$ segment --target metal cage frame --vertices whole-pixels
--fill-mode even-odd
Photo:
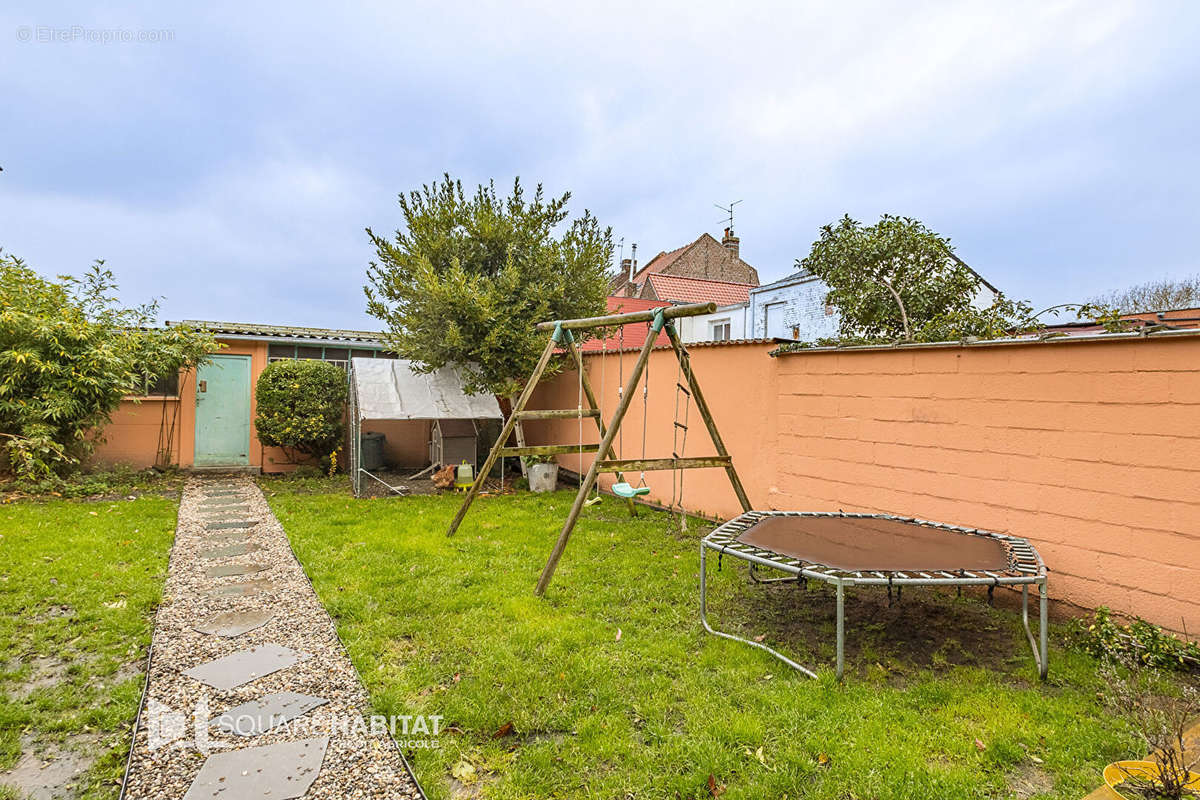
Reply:
[[[782,511],[749,511],[721,525],[705,537],[700,543],[700,618],[705,631],[716,636],[744,643],[768,652],[786,664],[810,677],[817,677],[816,673],[766,645],[713,627],[707,619],[707,581],[706,556],[709,549],[718,553],[718,569],[721,558],[726,555],[748,562],[752,579],[758,582],[817,580],[834,586],[836,591],[836,676],[840,680],[844,673],[845,618],[844,600],[846,587],[854,586],[951,586],[988,586],[989,592],[997,586],[1022,587],[1022,622],[1041,679],[1045,680],[1048,674],[1047,647],[1048,600],[1046,567],[1033,545],[1026,539],[984,530],[886,514]],[[823,517],[891,520],[935,529],[956,535],[982,536],[997,540],[1003,545],[1008,558],[1007,568],[1001,571],[975,569],[945,570],[846,570],[785,555],[737,541],[739,536],[759,521],[772,516]],[[1031,629],[1029,618],[1029,586],[1036,586],[1039,594],[1039,630],[1036,639]],[[786,573],[787,577],[763,580],[753,573],[758,566]]]

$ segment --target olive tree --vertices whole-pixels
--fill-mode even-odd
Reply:
[[[588,211],[568,221],[569,193],[547,199],[540,184],[529,198],[517,178],[509,195],[501,196],[491,182],[466,195],[461,182],[445,175],[441,181],[399,196],[403,226],[389,239],[367,230],[377,255],[368,266],[367,311],[385,324],[387,345],[421,371],[433,371],[451,363],[461,369],[467,392],[489,392],[506,398],[519,390],[533,370],[547,340],[535,331],[535,323],[551,319],[591,316],[604,313],[608,284],[607,272],[613,252],[612,235]]]

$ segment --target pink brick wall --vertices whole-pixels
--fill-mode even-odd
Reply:
[[[763,344],[692,348],[692,361],[753,503],[759,508],[889,512],[1002,531],[1032,539],[1051,568],[1052,597],[1084,608],[1104,604],[1175,630],[1200,631],[1200,336],[1080,342],[797,353],[770,359]],[[652,356],[649,455],[670,455],[674,358],[659,350]],[[684,501],[691,508],[730,517],[740,510],[719,469],[688,472]],[[537,397],[537,407],[574,407],[577,388],[575,373],[566,373]],[[530,438],[534,441],[576,441],[575,425],[545,423]],[[640,399],[626,423],[625,458],[640,455]],[[712,452],[694,413],[688,455]],[[650,482],[659,501],[671,499],[671,474],[659,473]],[[615,358],[609,358],[606,416],[615,408]],[[587,365],[593,381],[600,381],[600,358],[592,357]],[[625,355],[628,374],[636,354]],[[593,426],[585,441],[598,441]]]

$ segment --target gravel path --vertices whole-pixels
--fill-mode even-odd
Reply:
[[[147,697],[133,745],[125,798],[153,800],[220,798],[422,798],[420,791],[387,730],[372,731],[362,715],[370,713],[365,692],[329,618],[292,552],[286,536],[256,485],[247,478],[190,479],[182,498],[163,602],[157,611]],[[270,730],[242,735],[203,723],[239,706],[239,713],[273,699],[297,718]],[[196,679],[223,670],[208,663],[222,658],[230,667],[265,656],[273,660],[268,667],[249,664],[259,677],[221,691]],[[301,753],[301,766],[289,773],[280,754]],[[263,569],[239,575],[224,575],[236,567]],[[226,685],[239,681],[227,671],[216,683]],[[233,635],[199,632],[194,625],[213,631],[228,627]],[[236,770],[228,776],[219,774],[223,768]],[[270,783],[278,777],[285,788]]]

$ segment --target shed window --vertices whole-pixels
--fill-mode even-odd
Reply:
[[[273,344],[268,345],[268,360],[271,361],[285,359],[294,359],[296,356],[296,346],[291,344]]]
[[[321,360],[323,357],[323,347],[301,346],[297,346],[297,359],[310,359]]]

